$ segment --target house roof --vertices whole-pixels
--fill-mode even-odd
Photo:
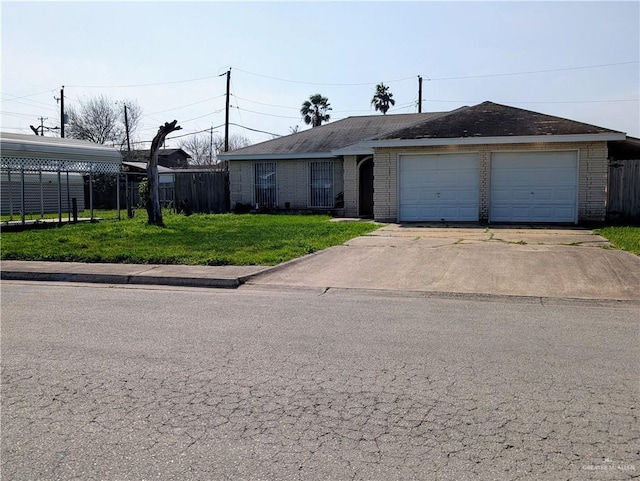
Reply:
[[[447,112],[383,115],[375,115],[351,117],[312,128],[307,130],[218,155],[220,159],[254,156],[277,155],[324,154],[331,156],[333,151],[346,148],[366,139],[401,129],[423,121],[441,116]]]
[[[158,149],[158,156],[169,156],[175,153],[179,153],[183,154],[187,158],[191,158],[191,155],[182,149],[178,148],[176,149]],[[150,154],[150,148],[145,150],[133,150],[132,155],[136,157],[148,157]]]
[[[624,133],[580,122],[490,102],[484,102],[474,106],[461,108],[448,112],[351,117],[308,130],[219,155],[221,160],[232,160],[306,158],[330,157],[350,153],[370,153],[373,147],[421,145],[443,145],[451,143],[469,144],[488,143],[501,143],[603,140],[624,140]]]
[[[144,172],[146,172],[147,166],[147,162],[135,162],[123,161],[122,164],[131,168]],[[159,175],[160,174],[174,173],[174,171],[170,168],[159,165],[157,167]]]
[[[590,134],[611,133],[616,131],[584,123],[531,111],[498,104],[487,101],[477,105],[456,110],[440,117],[435,121],[428,120],[414,125],[375,137],[369,140],[444,138],[486,137],[498,137]]]

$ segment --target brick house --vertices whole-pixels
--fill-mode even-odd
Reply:
[[[606,217],[608,153],[608,143],[626,141],[625,133],[570,120],[489,102],[484,103],[447,112],[352,117],[220,155],[220,159],[229,161],[231,207],[242,204],[278,209],[299,209],[328,212],[347,217],[371,217],[380,222],[439,221],[553,223],[602,222]]]

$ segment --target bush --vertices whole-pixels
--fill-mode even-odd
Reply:
[[[233,213],[238,214],[248,214],[251,210],[252,207],[250,203],[236,203],[236,204],[233,210]]]

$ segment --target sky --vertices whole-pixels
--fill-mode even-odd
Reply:
[[[585,122],[640,137],[640,2],[350,2],[211,2],[10,2],[0,3],[1,28],[1,131],[32,134],[29,125],[56,126],[60,124],[60,108],[56,101],[64,85],[65,107],[72,107],[100,95],[119,102],[134,101],[144,110],[134,146],[146,148],[162,123],[176,119],[183,130],[171,135],[166,147],[178,147],[180,140],[192,135],[224,134],[226,72],[231,70],[230,135],[243,135],[253,144],[309,127],[302,120],[299,107],[316,92],[330,99],[332,121],[358,115],[380,115],[370,104],[377,83],[387,84],[397,104],[386,114],[417,112],[418,76],[423,78],[423,112],[444,111],[488,101]]]

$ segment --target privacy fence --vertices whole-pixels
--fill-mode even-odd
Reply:
[[[186,207],[192,212],[197,213],[220,213],[229,212],[230,208],[229,183],[228,181],[229,177],[228,172],[180,172],[175,174],[174,189],[174,204],[177,208]]]
[[[640,222],[640,159],[628,159],[624,160],[610,160],[609,167],[608,203],[607,216],[609,221],[625,221]]]

